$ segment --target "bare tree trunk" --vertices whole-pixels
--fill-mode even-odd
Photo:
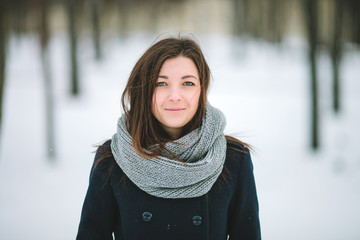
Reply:
[[[339,80],[340,74],[340,65],[342,53],[342,33],[343,11],[343,4],[342,0],[335,0],[335,6],[334,11],[335,9],[334,18],[334,23],[333,42],[331,52],[332,63],[333,75],[333,110],[337,113],[339,112],[340,108],[340,78]]]
[[[47,12],[48,14],[48,0],[37,0],[36,2],[38,6],[39,14],[39,33],[41,49],[41,57],[44,83],[45,101],[46,128],[46,133],[47,153],[50,160],[54,160],[55,154],[55,141],[54,106],[54,102],[53,83],[51,75],[51,68],[49,52],[48,48],[49,36],[49,30]]]
[[[351,4],[352,16],[352,23],[354,24],[353,29],[353,41],[359,45],[360,45],[360,13],[359,15],[360,9],[360,1],[356,0],[353,0],[349,2]],[[346,3],[347,3],[347,1],[343,2]]]
[[[100,18],[99,13],[100,1],[98,0],[91,0],[92,16],[93,37],[93,39],[95,52],[95,56],[97,60],[100,60],[102,56],[102,54],[100,42],[101,31],[100,30]]]
[[[319,146],[319,122],[318,99],[318,92],[317,69],[316,59],[317,51],[317,37],[318,39],[317,32],[318,32],[317,25],[317,18],[318,0],[304,0],[305,5],[304,8],[305,12],[306,30],[307,28],[308,36],[309,50],[308,54],[310,67],[311,85],[311,147],[315,150],[317,150]]]
[[[119,33],[120,37],[127,37],[127,32],[129,24],[128,18],[127,17],[127,13],[132,7],[133,1],[131,0],[116,0],[117,5],[120,18],[119,17],[120,22],[120,26]]]
[[[67,0],[67,10],[69,22],[68,21],[69,27],[68,25],[69,31],[70,55],[71,71],[71,94],[75,96],[79,94],[79,81],[78,72],[77,51],[77,35],[76,20],[77,1],[69,0]]]
[[[1,132],[2,127],[3,101],[4,97],[5,77],[5,72],[6,56],[6,52],[7,32],[5,26],[5,8],[5,4],[1,4],[0,9],[0,137],[2,132],[2,130]]]
[[[245,6],[246,2],[243,0],[232,0],[233,16],[233,35],[236,36],[240,36],[242,33],[243,35],[246,30],[246,23]]]
[[[285,7],[286,1],[276,0],[272,0],[268,2],[269,6],[268,10],[268,28],[271,32],[270,33],[270,40],[274,43],[278,44],[281,42],[282,38],[282,31],[284,22],[283,21],[284,12],[286,9],[286,5]]]

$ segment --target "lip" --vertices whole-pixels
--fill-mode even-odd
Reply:
[[[166,111],[176,112],[185,110],[185,108],[165,108]]]

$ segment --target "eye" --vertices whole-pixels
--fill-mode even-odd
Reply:
[[[155,86],[165,86],[165,82],[157,82]]]
[[[196,85],[192,82],[186,81],[188,82],[184,82],[184,85],[187,86],[192,86]]]

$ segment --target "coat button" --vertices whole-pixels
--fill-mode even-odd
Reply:
[[[194,216],[192,219],[194,225],[198,226],[199,225],[202,223],[202,219],[201,216]]]
[[[142,219],[146,222],[147,222],[151,221],[152,217],[152,214],[149,212],[144,212],[142,215]]]

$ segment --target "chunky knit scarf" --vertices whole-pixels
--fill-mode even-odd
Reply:
[[[207,193],[211,188],[222,171],[226,153],[226,140],[223,132],[226,124],[224,115],[217,109],[207,103],[206,113],[203,119],[201,127],[180,138],[173,143],[168,143],[164,146],[177,156],[182,162],[171,159],[170,155],[164,150],[162,154],[155,158],[146,158],[142,157],[136,152],[132,146],[132,139],[127,130],[125,114],[118,119],[117,132],[112,136],[111,149],[117,163],[130,180],[141,189],[151,195],[163,198],[192,198],[201,196]]]

